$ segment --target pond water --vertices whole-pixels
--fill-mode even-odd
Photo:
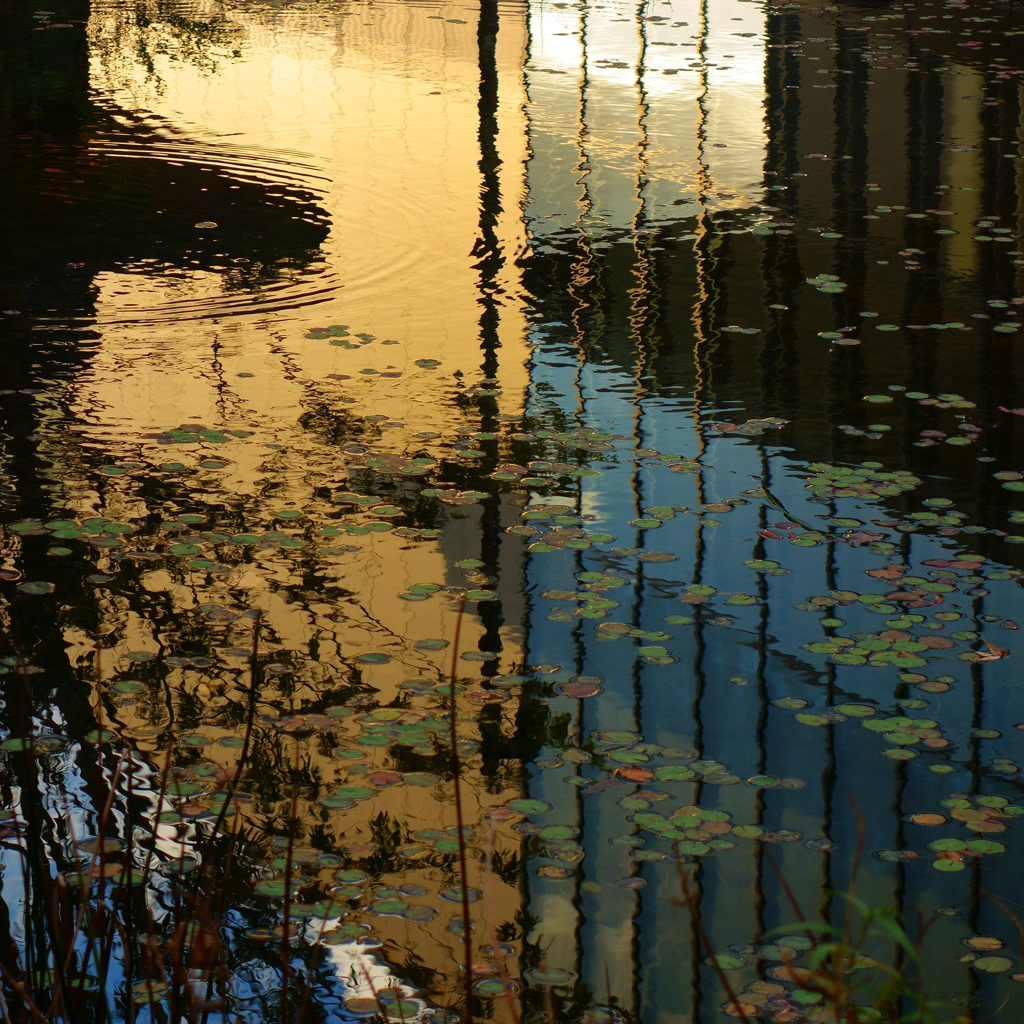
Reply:
[[[1024,599],[1024,368],[1019,329],[1024,267],[1024,14],[1003,3],[826,4],[708,0],[468,2],[155,0],[36,0],[0,9],[3,235],[0,251],[0,787],[0,955],[8,1019],[229,1022],[386,1020],[702,1024],[735,1019],[826,1024],[839,1012],[816,971],[824,943],[844,934],[857,956],[843,975],[866,1019],[1018,1022],[1024,1015],[1024,776]],[[863,936],[854,898],[881,915]],[[893,969],[910,987],[884,996]]]

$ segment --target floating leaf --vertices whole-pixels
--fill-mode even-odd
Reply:
[[[947,820],[945,816],[937,813],[923,812],[910,815],[907,820],[915,824],[932,827],[944,824]]]
[[[776,707],[788,710],[799,710],[808,707],[811,702],[803,698],[797,697],[784,697],[775,699],[771,703]]]
[[[758,838],[764,834],[764,830],[760,826],[754,825],[739,825],[732,828],[731,835],[747,839],[754,839]]]
[[[711,852],[711,847],[705,842],[693,840],[675,842],[675,847],[680,855],[697,856],[704,856]]]
[[[440,898],[449,902],[458,903],[462,903],[464,896],[463,891],[461,887],[453,887],[441,891],[439,894]],[[467,886],[465,893],[465,897],[468,902],[473,903],[480,899],[482,895],[481,891]]]
[[[1014,965],[1014,961],[1008,957],[996,956],[980,957],[972,962],[971,966],[976,969],[988,973],[1004,973],[1010,970]]]
[[[817,727],[823,726],[828,724],[829,720],[826,715],[810,713],[804,713],[796,715],[796,721],[805,725]]]
[[[523,979],[530,984],[546,987],[567,987],[573,985],[577,978],[577,974],[565,969],[544,966],[531,968],[523,972]]]
[[[508,802],[506,806],[521,814],[530,815],[543,813],[552,809],[552,805],[543,800],[527,798],[520,798]]]
[[[877,710],[869,705],[848,703],[836,706],[836,711],[849,717],[858,718],[866,718],[874,716]]]
[[[338,798],[349,800],[360,800],[368,798],[374,794],[374,790],[364,787],[352,785],[337,787],[333,795]]]
[[[412,772],[404,774],[404,781],[410,785],[423,788],[431,787],[440,782],[440,777],[431,772]]]
[[[441,639],[425,639],[414,642],[414,647],[419,650],[425,650],[432,651],[445,649],[450,645],[450,641]]]
[[[53,593],[55,589],[54,584],[46,582],[28,581],[18,585],[17,589],[23,593],[31,595],[43,595]]]
[[[559,684],[558,689],[564,696],[575,698],[585,698],[595,696],[602,692],[602,688],[599,683],[577,680]]]
[[[320,806],[328,810],[343,810],[348,809],[354,806],[354,800],[347,798],[336,793],[324,796],[318,802]]]
[[[716,966],[723,970],[737,970],[746,965],[747,961],[745,958],[736,954],[716,954],[706,958],[705,963],[711,966]]]
[[[256,885],[256,892],[261,895],[273,898],[284,898],[288,891],[286,884],[283,880],[264,880]]]

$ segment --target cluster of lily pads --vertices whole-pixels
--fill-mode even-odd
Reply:
[[[449,651],[450,640],[436,637],[345,653],[346,664],[365,675],[362,692],[342,704],[281,697],[303,673],[301,657],[277,656],[262,665],[269,688],[253,726],[261,745],[287,739],[306,745],[335,770],[309,798],[307,817],[331,839],[322,849],[299,843],[287,851],[280,834],[268,839],[253,871],[252,904],[274,918],[287,899],[292,924],[308,941],[364,949],[380,945],[388,917],[425,927],[452,904],[448,933],[462,934],[455,864],[463,843],[479,858],[491,829],[518,841],[534,875],[546,884],[574,883],[588,854],[577,824],[548,820],[551,804],[523,795],[485,803],[482,818],[465,828],[395,826],[392,839],[381,839],[367,824],[343,835],[349,816],[386,818],[396,793],[420,794],[441,806],[451,798],[448,751],[451,701],[457,705],[458,755],[475,774],[483,742],[462,732],[485,714],[507,724],[511,710],[538,695],[553,702],[598,701],[609,685],[603,677],[544,666],[502,665],[501,650],[458,650],[458,668],[481,665],[480,677],[445,680],[429,666],[397,685],[398,700],[381,707],[366,681],[395,660]],[[537,588],[547,620],[583,625],[596,642],[633,643],[644,671],[681,672],[674,631],[639,627],[622,609],[637,591],[640,567],[683,612],[662,616],[667,628],[727,623],[768,599],[759,587],[790,572],[774,545],[793,554],[832,541],[880,558],[864,591],[838,588],[795,605],[820,617],[803,664],[819,672],[826,660],[851,676],[862,666],[891,671],[929,697],[950,691],[957,679],[930,670],[936,657],[980,663],[993,657],[979,629],[953,628],[964,616],[944,602],[1021,574],[958,547],[916,569],[897,561],[899,534],[931,528],[969,534],[973,530],[948,499],[928,498],[920,510],[869,524],[848,515],[823,516],[820,530],[803,523],[760,486],[730,498],[694,505],[646,504],[615,528],[626,537],[619,547],[604,518],[539,494],[521,504],[521,522],[504,528],[531,556],[564,551],[565,585]],[[441,530],[413,525],[412,508],[421,499],[436,502],[441,515],[510,492],[571,486],[595,473],[590,461],[630,459],[646,469],[696,477],[704,468],[695,458],[633,446],[628,438],[595,429],[521,430],[520,417],[508,416],[500,432],[465,431],[446,456],[383,450],[363,444],[346,453],[347,482],[319,509],[282,503],[250,518],[189,511],[127,522],[97,516],[23,520],[6,528],[23,545],[43,542],[54,558],[81,552],[104,566],[86,580],[106,586],[119,562],[151,564],[162,560],[192,572],[195,584],[225,587],[220,577],[265,556],[361,557],[366,548],[337,540],[388,533],[402,540],[436,541]],[[746,843],[801,843],[812,851],[828,851],[833,840],[735,818],[706,797],[720,787],[747,786],[781,800],[805,781],[766,772],[746,778],[720,760],[651,742],[625,729],[602,729],[531,764],[540,772],[565,771],[564,782],[587,800],[608,792],[624,813],[625,830],[610,842],[622,859],[621,888],[636,889],[647,883],[635,866],[722,856]],[[249,816],[259,796],[230,788],[231,774],[203,756],[207,748],[243,746],[241,731],[218,725],[176,728],[172,742],[180,758],[165,792],[158,822],[188,838],[215,820]],[[934,774],[952,773],[953,744],[924,700],[902,699],[895,712],[853,697],[817,708],[805,697],[779,697],[772,704],[804,727],[828,729],[852,722],[877,735],[883,756],[905,762],[929,753]],[[87,743],[166,742],[165,729],[127,722],[161,688],[149,665],[213,683],[251,653],[220,633],[208,653],[131,652],[107,687],[115,715],[85,737]],[[681,521],[708,531],[739,519],[763,547],[742,560],[752,592],[725,591],[677,572],[678,555],[651,545]],[[807,467],[812,500],[901,498],[923,483],[920,477],[870,462],[855,466],[818,463]],[[957,873],[974,858],[1002,852],[988,835],[1017,814],[1011,803],[968,802],[949,809],[972,835],[935,840],[936,871]],[[499,599],[495,569],[481,558],[458,558],[449,567],[463,571],[466,586],[431,577],[395,590],[410,605],[446,598],[488,603]],[[251,623],[252,610],[223,590],[195,601],[180,621],[220,631]],[[0,745],[8,753],[64,754],[68,743],[51,728],[39,728],[31,737],[7,736]],[[783,419],[761,418],[737,424],[711,420],[708,431],[751,438],[785,426]],[[747,988],[755,1006],[804,1007],[797,989]],[[245,438],[229,432],[208,437],[184,427],[152,438],[159,443],[221,443]],[[549,445],[545,458],[496,458],[489,443]],[[447,458],[463,467],[488,466],[479,478],[433,486]],[[54,593],[55,583],[27,581],[12,567],[1,576],[28,596]],[[1020,769],[1009,757],[992,757],[982,766],[986,778],[1013,778]],[[480,997],[496,998],[507,991],[506,980],[485,971],[474,985]],[[199,861],[189,854],[156,858],[164,873],[187,874]],[[122,868],[117,884],[142,884],[121,847],[108,852]],[[994,476],[1009,492],[1024,491],[1021,474],[1004,469]],[[414,1017],[426,1004],[402,991],[394,1005]],[[866,615],[885,616],[885,628],[846,626]],[[779,514],[752,527],[751,504]],[[269,941],[275,930],[253,928],[252,941]],[[934,401],[955,408],[960,396],[941,395]],[[755,959],[773,960],[769,944],[757,948]],[[424,431],[418,442],[436,442],[441,434]]]
[[[348,325],[336,324],[325,327],[313,327],[308,330],[304,337],[311,340],[329,340],[330,344],[348,349],[355,349],[369,344],[376,340],[375,336],[369,333],[361,332],[354,335],[350,334]],[[357,341],[349,340],[354,337]]]
[[[881,463],[868,461],[856,467],[818,463],[811,464],[806,468],[815,475],[809,478],[806,487],[818,498],[858,498],[862,500],[875,500],[882,497],[893,497],[919,486],[922,482],[920,478],[905,470],[885,471]]]

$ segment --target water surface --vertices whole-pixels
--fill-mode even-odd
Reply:
[[[1004,4],[773,5],[734,0],[621,3],[187,3],[174,0],[61,0],[0,11],[4,244],[0,247],[2,712],[4,968],[49,1001],[44,878],[92,867],[91,897],[122,916],[106,969],[84,931],[72,945],[92,1020],[463,1019],[465,943],[451,736],[455,707],[478,1019],[685,1024],[726,1020],[728,999],[708,956],[716,953],[752,1020],[827,1022],[830,1012],[785,976],[784,958],[804,953],[791,896],[811,920],[842,922],[845,891],[896,910],[921,947],[939,1020],[1020,1020],[1024,955],[1010,910],[1020,910],[1022,573],[1021,358],[1021,14]],[[861,975],[880,977],[901,955],[891,941],[870,940]],[[210,863],[219,871],[214,905],[190,903]],[[691,881],[701,929],[681,899],[679,867]]]

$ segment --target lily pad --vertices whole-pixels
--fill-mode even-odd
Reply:
[[[1012,969],[1014,965],[1014,961],[1008,957],[998,956],[989,956],[976,959],[971,965],[975,969],[987,973],[1004,973]]]
[[[23,593],[38,596],[53,593],[55,589],[55,585],[49,582],[33,581],[27,581],[18,585],[17,589]]]
[[[552,809],[552,805],[540,799],[520,798],[508,802],[505,806],[519,813],[527,815],[531,815],[543,813]]]

